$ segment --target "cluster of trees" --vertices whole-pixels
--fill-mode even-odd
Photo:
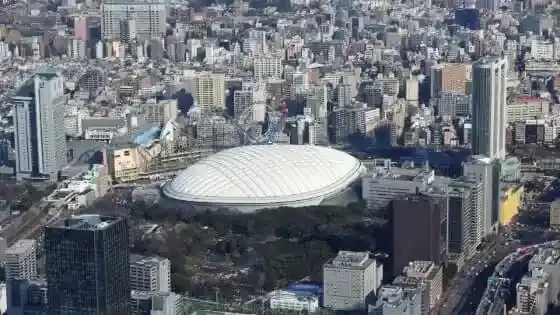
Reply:
[[[23,191],[19,193],[19,196],[17,196],[17,200],[13,200],[12,210],[26,211],[34,204],[40,201],[42,198],[47,196],[53,192],[56,188],[56,184],[42,187],[35,186],[31,184],[23,184]]]
[[[137,237],[134,246],[134,251],[142,254],[167,256],[171,261],[175,289],[180,292],[187,291],[192,295],[206,295],[214,292],[207,292],[208,284],[200,285],[193,281],[193,266],[201,262],[201,258],[209,254],[221,257],[241,268],[250,267],[251,273],[242,281],[248,292],[259,292],[280,287],[289,282],[308,277],[321,281],[322,265],[340,250],[373,251],[386,251],[384,238],[388,233],[388,225],[374,218],[360,202],[347,207],[327,206],[270,209],[252,213],[234,213],[227,211],[207,211],[188,214],[164,209],[160,206],[133,204],[131,211],[131,220],[145,220],[162,223],[166,231],[153,238]],[[222,285],[239,288],[240,283],[227,283]],[[229,289],[220,287],[222,294]]]

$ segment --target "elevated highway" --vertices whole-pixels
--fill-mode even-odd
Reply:
[[[509,293],[511,281],[509,277],[511,269],[517,264],[531,258],[540,248],[560,247],[560,241],[551,241],[543,243],[529,246],[508,255],[496,265],[493,274],[489,279],[483,296],[476,310],[476,315],[499,315],[503,313],[504,305]]]

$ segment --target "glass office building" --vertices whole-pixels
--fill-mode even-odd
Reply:
[[[129,257],[129,249],[128,228],[126,219],[96,215],[82,215],[65,218],[45,228],[45,240],[46,268],[48,287],[48,315],[96,315],[100,314],[109,315],[117,315],[130,314]]]

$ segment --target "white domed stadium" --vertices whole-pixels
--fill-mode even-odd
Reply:
[[[263,145],[261,146],[245,146],[221,151],[181,171],[176,177],[165,184],[162,189],[164,195],[173,199],[183,201],[191,205],[212,209],[229,208],[244,212],[249,212],[265,208],[284,207],[298,207],[319,205],[322,201],[337,195],[359,180],[366,169],[359,160],[341,151],[326,147],[303,145]]]

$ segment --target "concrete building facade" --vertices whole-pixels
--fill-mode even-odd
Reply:
[[[18,279],[26,279],[28,280],[37,278],[37,243],[35,240],[23,239],[18,241],[7,249],[5,255],[5,266],[6,278],[7,280]]]
[[[171,268],[169,259],[158,257],[146,257],[138,255],[131,255],[130,262],[130,284],[131,290],[134,290],[150,292],[171,292]]]
[[[365,252],[358,252],[340,251],[334,259],[326,263],[323,267],[324,291],[324,306],[338,311],[363,310],[366,308],[366,298],[372,293],[374,293],[381,283],[376,260],[369,257],[369,253]]]

